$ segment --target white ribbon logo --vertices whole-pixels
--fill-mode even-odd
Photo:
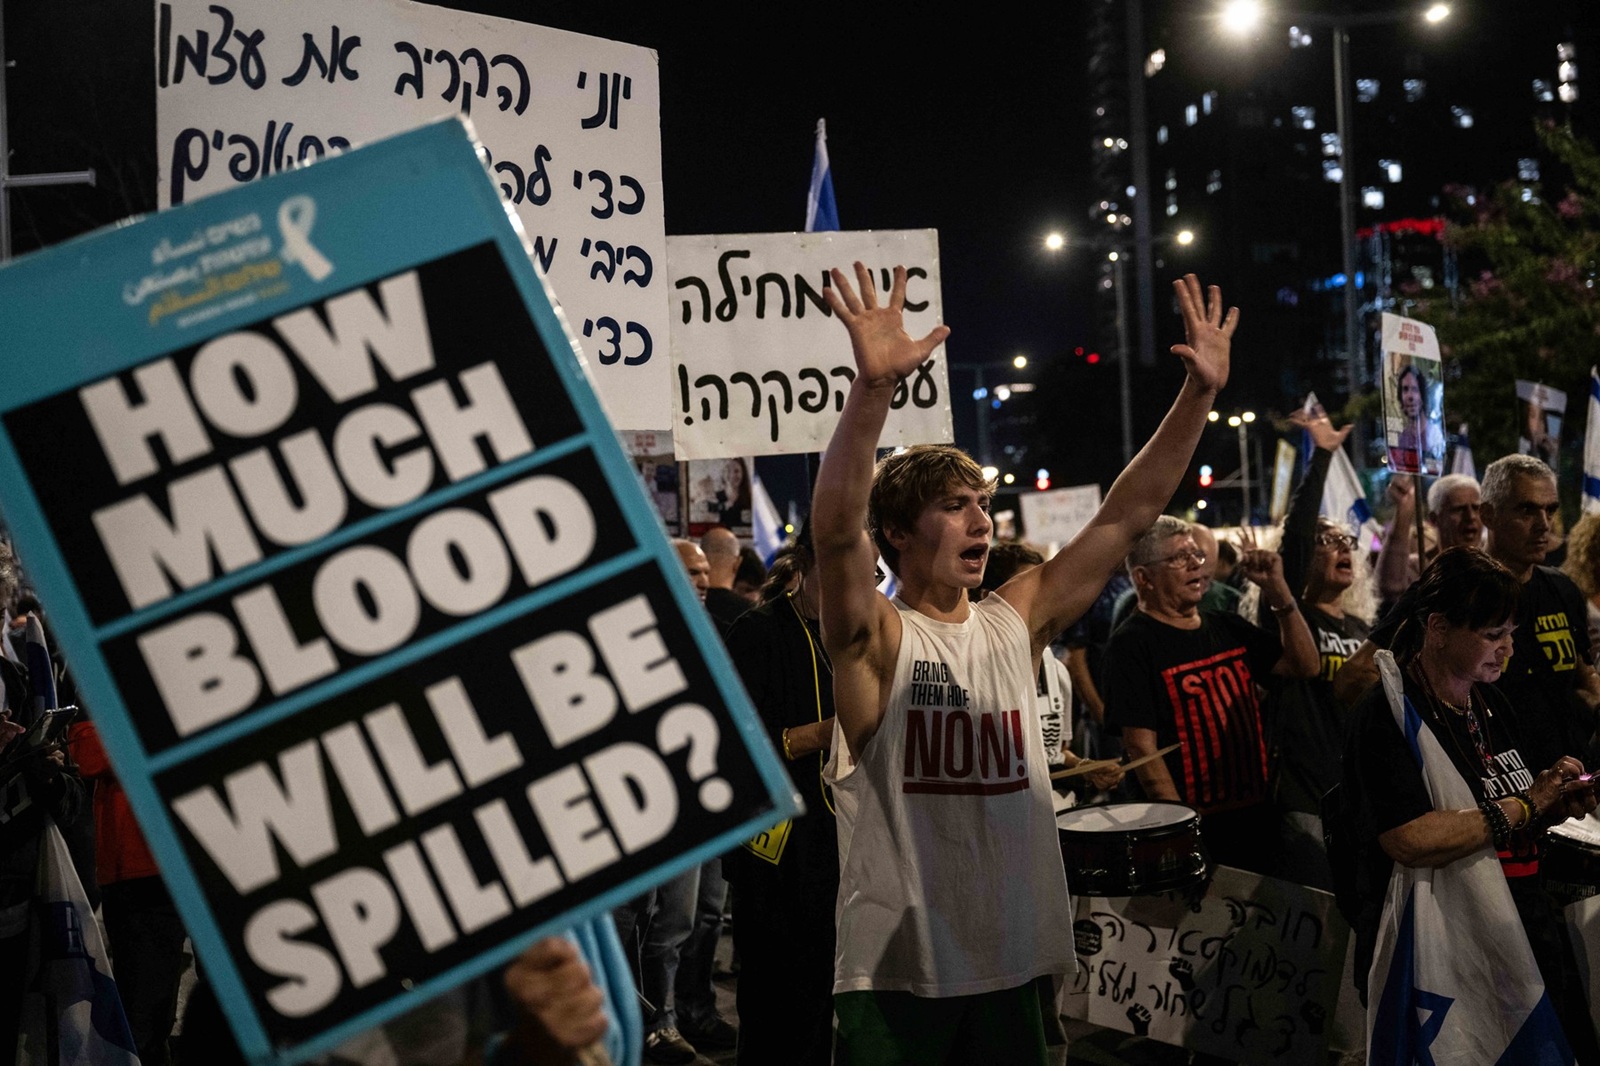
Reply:
[[[312,280],[320,282],[332,272],[335,267],[310,242],[308,237],[315,221],[316,207],[313,199],[305,194],[287,199],[280,205],[277,220],[282,239],[281,257],[287,262],[300,264]]]

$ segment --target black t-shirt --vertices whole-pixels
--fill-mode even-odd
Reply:
[[[728,589],[714,587],[706,589],[705,606],[717,626],[719,634],[726,640],[731,627],[738,618],[751,608],[750,601]]]
[[[1180,749],[1166,756],[1167,766],[1183,802],[1206,814],[1250,806],[1266,799],[1266,752],[1256,684],[1265,681],[1284,651],[1278,637],[1235,615],[1201,611],[1199,628],[1189,631],[1157,621],[1141,611],[1134,614],[1113,636],[1106,655],[1105,699],[1108,725],[1119,728],[1143,728],[1155,731],[1158,748],[1179,743]]]
[[[1336,618],[1308,605],[1301,608],[1318,650],[1320,666],[1317,678],[1281,681],[1275,695],[1274,740],[1276,759],[1275,800],[1283,810],[1320,814],[1322,796],[1340,780],[1340,758],[1345,746],[1348,718],[1332,692],[1332,678],[1368,636],[1370,627],[1360,619],[1349,616]]]
[[[728,651],[781,759],[783,730],[833,717],[832,672],[815,623],[803,621],[789,598],[781,598],[772,603],[759,605],[741,615],[726,637]],[[776,864],[740,846],[724,857],[725,877],[745,888],[767,887],[803,899],[818,898],[832,908],[839,883],[836,821],[819,773],[828,753],[824,751],[788,762],[785,766],[805,803],[807,813],[791,821],[781,845],[775,840],[768,852],[781,849]]]
[[[1592,659],[1584,597],[1569,577],[1552,567],[1537,566],[1522,588],[1513,635],[1513,653],[1495,686],[1519,712],[1524,752],[1534,767],[1549,768],[1564,753],[1582,757],[1594,728],[1593,717],[1575,696],[1579,680],[1578,664]],[[1415,611],[1416,585],[1412,585],[1368,637],[1378,647],[1390,648],[1402,620]]]
[[[1345,780],[1356,798],[1373,838],[1435,810],[1410,745],[1396,724],[1385,691],[1380,683],[1357,706],[1347,755]],[[1471,789],[1475,800],[1500,799],[1531,787],[1538,769],[1525,761],[1519,717],[1501,692],[1488,685],[1475,686],[1474,712],[1486,738],[1494,769],[1487,771],[1470,734],[1465,716],[1435,706],[1407,670],[1405,674],[1405,694]],[[1533,876],[1538,870],[1537,840],[1530,834],[1513,834],[1511,848],[1498,853],[1508,879]]]

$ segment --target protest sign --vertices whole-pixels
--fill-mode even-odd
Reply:
[[[792,813],[794,797],[671,547],[665,539],[464,125],[450,120],[39,253],[0,270],[0,314],[28,367],[0,399],[0,498],[26,564],[222,1005],[250,1059],[299,1061],[510,957],[536,937],[603,911]]]
[[[451,114],[469,116],[482,142],[486,165],[530,238],[534,258],[560,296],[614,425],[643,430],[668,425],[669,372],[657,58],[652,50],[584,35],[400,0],[275,0],[271,4],[213,3],[208,0],[159,0],[156,17],[158,203],[172,206]]]
[[[826,446],[855,372],[848,338],[825,302],[829,268],[843,268],[855,286],[851,263],[861,261],[872,270],[881,296],[887,299],[894,265],[907,267],[906,330],[920,338],[943,320],[936,231],[905,231],[675,236],[667,239],[672,293],[673,434],[679,459],[708,459],[822,451]],[[884,447],[953,440],[945,350],[942,345],[897,389],[880,443]]]
[[[1348,929],[1327,892],[1227,867],[1219,867],[1197,909],[1176,893],[1118,898],[1078,897],[1074,933],[1080,967],[1063,992],[1068,1015],[1237,1063],[1310,1063],[1326,1057],[1338,1007]]]
[[[1442,473],[1445,447],[1442,419],[1443,383],[1439,345],[1432,325],[1386,312],[1382,316],[1383,388],[1385,439],[1390,467],[1393,472],[1437,476]]]
[[[1567,392],[1536,382],[1518,379],[1515,383],[1519,414],[1518,453],[1534,455],[1555,470],[1559,455],[1561,434],[1567,406]]]
[[[1040,545],[1056,544],[1065,546],[1093,517],[1102,501],[1098,484],[1087,485],[1020,494],[1019,499],[1022,514],[1024,534],[1028,540]]]

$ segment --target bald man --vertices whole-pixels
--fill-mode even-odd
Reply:
[[[725,638],[734,621],[752,605],[731,590],[739,567],[741,546],[738,537],[725,527],[714,526],[700,538],[700,547],[709,566],[708,587],[703,597],[707,610],[717,625],[721,635]]]
[[[702,549],[691,541],[680,538],[673,538],[672,543],[700,600],[705,601],[710,579],[710,564]]]

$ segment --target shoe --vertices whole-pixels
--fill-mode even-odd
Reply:
[[[664,1066],[687,1066],[695,1061],[698,1056],[695,1047],[685,1040],[676,1028],[669,1027],[651,1032],[646,1036],[643,1057],[646,1062],[660,1064]]]
[[[708,1023],[703,1026],[685,1022],[682,1026],[683,1035],[692,1041],[696,1048],[716,1050],[730,1050],[737,1046],[738,1031],[736,1027],[719,1016],[713,1016]]]

